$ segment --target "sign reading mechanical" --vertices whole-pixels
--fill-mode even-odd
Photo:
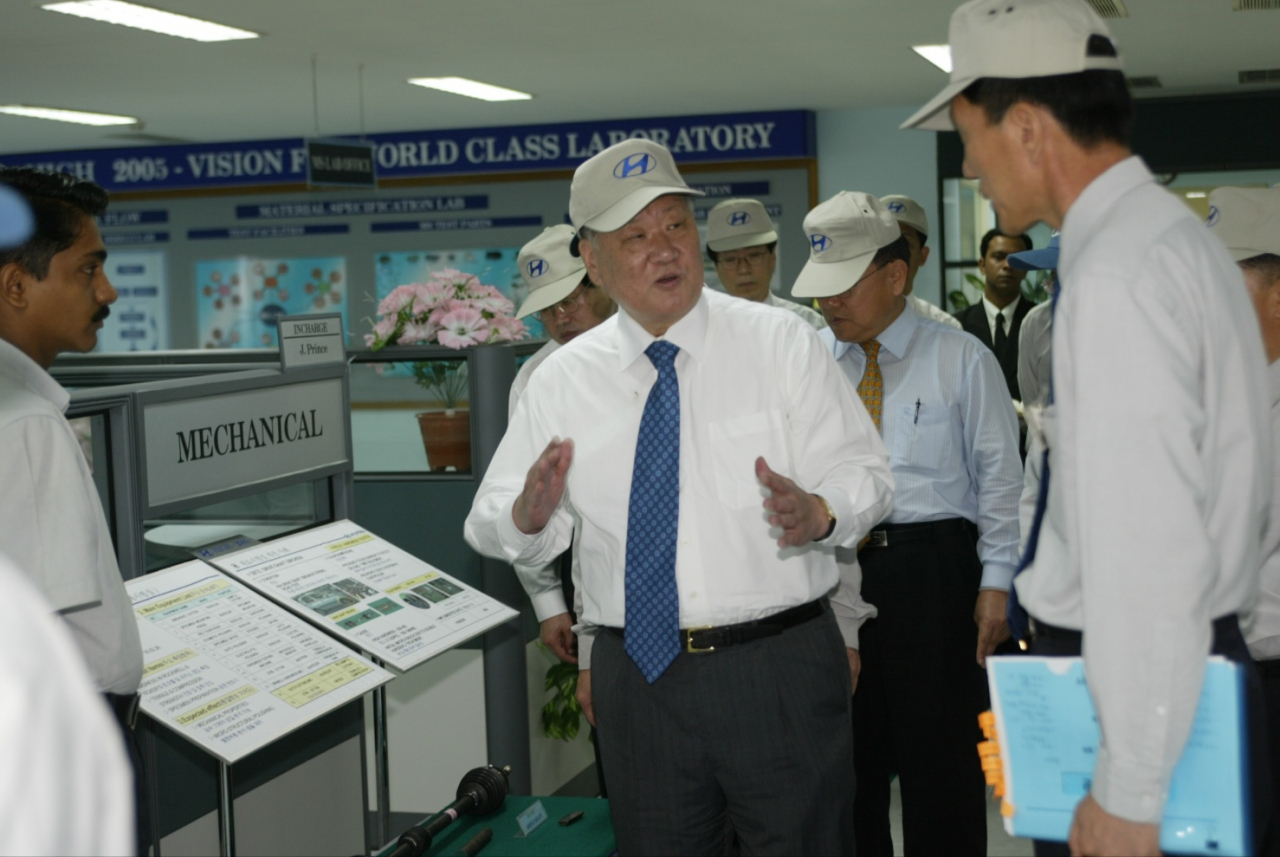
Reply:
[[[605,148],[629,138],[651,139],[669,148],[678,163],[759,160],[816,156],[814,114],[809,111],[770,112],[430,131],[369,135],[378,179],[559,169],[571,169]],[[308,181],[308,147],[304,138],[0,155],[0,164],[65,172],[97,183],[112,192],[299,184]]]

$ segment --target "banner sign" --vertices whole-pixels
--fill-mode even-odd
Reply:
[[[691,188],[703,192],[706,199],[721,199],[745,197],[752,198],[770,195],[770,183],[766,181],[756,181],[754,182],[741,182],[710,184],[690,184]]]
[[[488,208],[490,198],[486,195],[456,195],[446,196],[375,199],[284,202],[280,203],[243,205],[236,206],[236,218],[241,219],[277,219],[332,216],[366,216],[435,213]]]
[[[475,129],[454,129],[369,135],[379,179],[571,169],[605,148],[629,138],[651,139],[670,148],[678,164],[816,157],[815,113],[808,111],[767,112],[585,122]],[[112,192],[304,184],[308,177],[308,145],[302,137],[273,140],[0,155],[0,164],[68,173],[95,182]]]
[[[207,229],[191,229],[187,231],[187,239],[192,240],[273,238],[298,237],[316,235],[347,234],[351,231],[349,224],[319,224],[315,225],[285,226],[255,226]]]
[[[543,219],[540,215],[530,216],[454,219],[443,219],[431,221],[396,221],[371,223],[370,230],[374,233],[399,232],[430,232],[537,226],[543,225]]]
[[[376,187],[376,172],[374,166],[373,145],[367,142],[334,140],[308,140],[306,144],[308,153],[308,184],[312,186],[349,186],[369,188]]]

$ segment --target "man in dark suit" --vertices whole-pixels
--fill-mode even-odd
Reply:
[[[1027,273],[1011,267],[1006,260],[1010,254],[1033,249],[1032,240],[1025,234],[1009,236],[993,228],[981,238],[979,270],[985,281],[983,300],[955,314],[964,330],[976,336],[995,353],[1002,369],[1011,397],[1016,401],[1022,401],[1017,377],[1019,336],[1022,320],[1035,305],[1021,296],[1021,284]]]

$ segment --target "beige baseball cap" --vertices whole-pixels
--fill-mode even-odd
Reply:
[[[803,227],[810,245],[810,258],[797,279],[792,291],[793,296],[803,298],[821,298],[837,295],[848,290],[865,274],[877,251],[899,239],[902,234],[898,222],[879,199],[867,193],[843,191],[809,212],[804,221]]]
[[[574,292],[587,274],[583,261],[570,253],[570,245],[576,234],[572,226],[564,223],[544,229],[542,233],[522,247],[518,255],[519,272],[528,290],[528,294],[515,317],[522,318],[560,302]]]
[[[895,195],[880,196],[880,200],[888,211],[895,217],[899,224],[903,224],[913,227],[923,236],[929,236],[929,227],[927,215],[922,206],[908,195]]]
[[[900,127],[930,130],[954,130],[949,111],[951,100],[979,78],[1030,78],[1077,73],[1094,69],[1123,70],[1109,28],[1084,0],[972,0],[955,10],[950,21],[949,42],[953,67],[948,86]]]
[[[776,242],[779,237],[763,203],[753,199],[730,199],[717,204],[707,215],[706,246],[717,253]]]
[[[1207,224],[1212,232],[1220,239],[1237,262],[1264,254],[1280,255],[1280,188],[1248,188],[1224,187],[1213,190],[1209,196],[1209,213]]]
[[[705,194],[689,187],[682,178],[668,149],[652,141],[640,139],[630,139],[605,149],[578,166],[571,183],[570,216],[574,229],[579,232],[585,226],[599,232],[612,232],[623,226],[655,199],[666,194],[701,196]]]

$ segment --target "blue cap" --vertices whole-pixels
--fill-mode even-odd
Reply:
[[[1059,234],[1055,233],[1045,247],[1010,254],[1007,258],[1010,267],[1020,270],[1036,270],[1057,269],[1059,259]]]
[[[25,201],[16,191],[0,182],[0,249],[6,249],[22,245],[31,235],[34,228],[34,221],[32,213]]]

